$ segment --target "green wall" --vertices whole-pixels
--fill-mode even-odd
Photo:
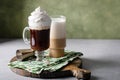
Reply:
[[[12,38],[21,37],[21,32],[22,28],[20,28],[24,25],[22,23],[23,17],[23,13],[24,15],[23,10],[24,5],[23,1],[25,0],[1,0],[0,3],[0,38]]]
[[[0,33],[0,38],[4,37],[8,38],[8,37],[12,38],[21,37],[23,28],[28,25],[27,22],[27,18],[30,14],[36,7],[40,6],[47,11],[49,15],[53,15],[60,14],[65,15],[67,18],[67,23],[66,28],[67,34],[67,38],[85,38],[104,39],[120,39],[120,0],[2,0],[0,4],[0,28],[1,26]]]

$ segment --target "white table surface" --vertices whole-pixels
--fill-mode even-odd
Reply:
[[[92,74],[92,76],[91,80],[120,80],[120,40],[103,40],[85,39],[67,39],[67,44],[66,49],[77,51],[79,51],[83,53],[84,55],[82,56],[83,62],[83,66],[86,70],[87,69],[91,70]],[[44,79],[33,78],[25,77],[18,75],[14,73],[9,69],[7,65],[12,57],[15,56],[15,53],[17,49],[28,48],[29,48],[29,46],[24,44],[25,43],[21,40],[23,39],[14,39],[16,40],[10,39],[0,39],[0,80],[44,80]],[[51,80],[76,80],[76,78],[70,77],[69,78],[53,79]],[[45,79],[45,80],[49,80],[50,79]]]

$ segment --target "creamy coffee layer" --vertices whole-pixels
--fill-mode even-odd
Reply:
[[[50,39],[50,48],[60,49],[65,47],[66,45],[66,39],[64,38],[60,38],[62,39]]]
[[[66,35],[65,31],[66,33],[65,28],[65,24],[66,22],[65,18],[50,18],[52,19],[51,26],[50,34],[50,38],[55,39],[59,39],[67,37],[66,36]]]

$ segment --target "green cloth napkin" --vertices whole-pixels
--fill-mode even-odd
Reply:
[[[68,64],[68,63],[76,58],[77,58],[83,55],[81,52],[67,51],[65,51],[65,56],[64,57],[56,58],[51,58],[49,57],[45,58],[41,61],[17,61],[11,62],[7,65],[11,68],[18,68],[26,70],[29,72],[37,74],[40,74],[42,72],[40,71],[47,70],[48,70],[52,72],[53,71],[55,71],[59,69]],[[47,51],[46,53],[48,53]]]

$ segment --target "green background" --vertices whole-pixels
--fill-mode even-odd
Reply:
[[[49,15],[56,15],[61,14],[66,16],[67,18],[66,30],[67,32],[67,38],[78,38],[85,39],[83,38],[90,39],[120,39],[120,0],[1,0],[0,5],[0,38],[21,38],[22,36],[22,31],[24,27],[28,25],[27,20],[27,18],[33,10],[39,6],[40,6],[47,11]]]

